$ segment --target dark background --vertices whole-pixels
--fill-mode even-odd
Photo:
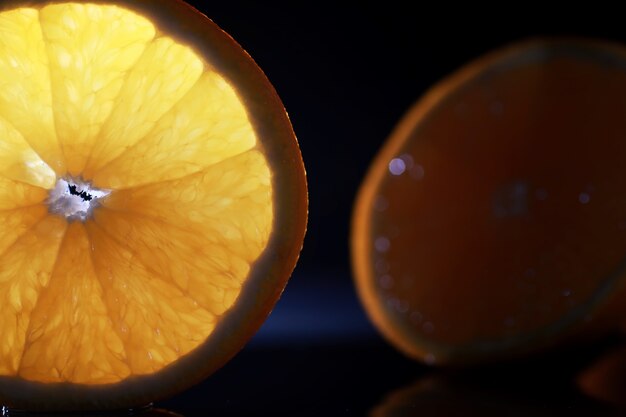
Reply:
[[[216,1],[208,3],[190,2],[235,38],[249,52],[270,79],[285,104],[299,140],[308,175],[310,203],[309,227],[301,259],[283,296],[272,315],[251,343],[232,361],[205,382],[157,406],[187,415],[364,416],[387,401],[392,392],[415,385],[415,393],[397,415],[443,416],[474,415],[618,415],[619,410],[582,394],[571,382],[573,373],[614,341],[580,350],[485,369],[434,373],[398,353],[380,338],[367,320],[353,290],[349,259],[349,224],[354,198],[368,165],[404,112],[431,86],[467,62],[495,48],[530,37],[572,35],[626,41],[626,24],[617,20],[613,25],[607,20],[618,12],[599,7],[566,8],[548,14],[544,7],[507,3],[507,9],[460,10],[448,3],[439,10],[426,10],[421,3],[392,1],[343,3],[294,1],[289,4],[266,2]]]

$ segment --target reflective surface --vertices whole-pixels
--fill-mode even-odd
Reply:
[[[271,318],[250,345],[215,375],[196,387],[156,406],[188,416],[205,415],[228,416],[372,416],[376,417],[433,416],[614,416],[623,415],[620,406],[585,393],[576,383],[577,376],[605,353],[619,345],[618,340],[606,340],[589,346],[546,354],[542,356],[486,367],[451,370],[433,370],[406,358],[380,339],[365,320],[349,287],[326,284],[311,285],[296,275]],[[318,315],[307,308],[306,299],[316,299],[324,294],[333,294]],[[342,325],[343,331],[337,332],[337,327]],[[332,324],[333,315],[338,326]],[[622,376],[626,381],[626,368]],[[349,321],[354,325],[344,326]]]
[[[577,384],[583,392],[590,396],[614,405],[623,409],[626,408],[626,347],[623,345],[610,349],[594,360],[592,364],[581,372],[577,377]]]

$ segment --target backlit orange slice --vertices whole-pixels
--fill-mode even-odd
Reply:
[[[117,408],[141,405],[172,394],[198,382],[229,360],[261,325],[282,292],[297,259],[305,232],[307,203],[305,175],[299,149],[282,103],[260,69],[230,37],[205,17],[181,1],[131,1],[80,2],[4,2],[0,7],[0,303],[0,399],[4,405],[32,410]]]

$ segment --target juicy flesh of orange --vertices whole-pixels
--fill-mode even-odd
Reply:
[[[267,245],[273,221],[271,173],[241,99],[226,79],[191,48],[162,33],[147,19],[120,6],[70,3],[58,3],[38,8],[21,8],[0,13],[0,304],[0,374],[39,382],[114,383],[130,376],[154,373],[201,345],[236,301],[254,263]],[[85,221],[71,221],[48,209],[48,196],[59,180],[76,178],[111,193],[98,201]]]
[[[368,209],[371,220],[370,270],[379,308],[419,338],[445,346],[490,346],[490,342],[512,340],[556,323],[573,311],[583,311],[602,285],[620,271],[626,249],[626,183],[621,172],[626,146],[623,136],[626,131],[626,74],[622,67],[565,52],[545,60],[540,56],[491,70],[468,85],[449,93],[442,102],[423,119],[413,120],[414,125],[404,144],[379,172],[384,173]],[[427,358],[437,360],[435,348]]]

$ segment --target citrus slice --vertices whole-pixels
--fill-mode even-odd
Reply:
[[[203,379],[231,358],[261,325],[282,292],[296,262],[306,228],[307,202],[305,174],[297,142],[282,103],[260,69],[230,37],[197,11],[180,1],[128,1],[110,2],[3,2],[0,10],[0,298],[3,307],[0,313],[0,401],[8,406],[33,410],[75,410],[133,407],[169,396]]]
[[[431,364],[462,364],[487,361],[532,352],[572,337],[588,337],[588,328],[600,331],[618,316],[612,313],[623,299],[622,280],[626,251],[626,183],[620,170],[626,161],[626,52],[622,46],[589,41],[538,41],[513,46],[476,61],[433,88],[404,118],[373,163],[359,193],[353,219],[352,250],[356,284],[369,315],[386,337],[407,354]]]

